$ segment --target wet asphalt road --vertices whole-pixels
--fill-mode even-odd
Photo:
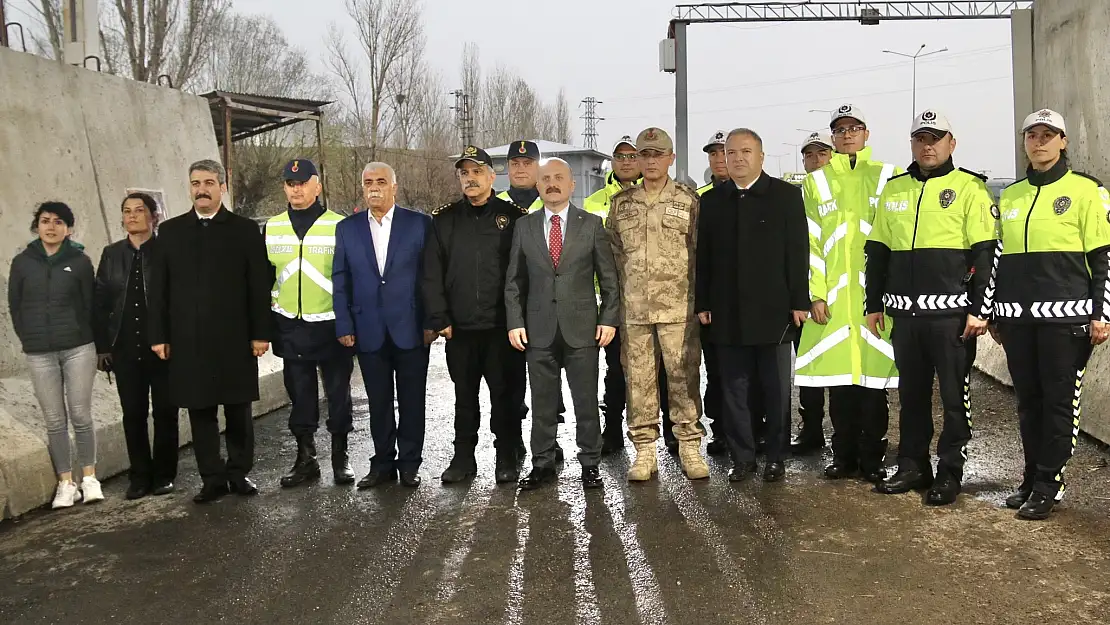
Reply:
[[[449,460],[453,397],[439,343],[433,348],[423,486],[413,491],[395,484],[367,492],[332,485],[329,470],[318,486],[283,491],[277,484],[293,453],[282,410],[256,421],[258,497],[197,506],[189,500],[199,485],[190,449],[183,452],[178,494],[125,502],[126,478],[106,482],[107,501],[92,508],[37,512],[0,526],[0,623],[378,624],[873,623],[1110,623],[1110,470],[1105,452],[1086,439],[1069,469],[1069,496],[1048,523],[1020,522],[1000,504],[1018,476],[1020,453],[1011,392],[980,377],[972,389],[977,426],[964,493],[956,505],[943,509],[924,508],[920,495],[882,496],[857,481],[829,483],[817,477],[826,455],[791,460],[784,483],[728,485],[726,460],[713,458],[711,480],[693,484],[684,478],[674,458],[661,451],[660,479],[640,486],[625,483],[626,456],[603,461],[604,491],[582,492],[577,463],[570,459],[557,486],[526,494],[492,482],[492,442],[484,431],[480,449],[480,477],[468,486],[444,487],[437,479]],[[365,396],[356,380],[355,472],[365,473],[370,447]],[[560,442],[573,459],[573,428],[564,425]],[[896,442],[896,394],[892,394],[892,436]],[[322,464],[326,463],[327,436],[320,436]]]

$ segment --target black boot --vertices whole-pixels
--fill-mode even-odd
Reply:
[[[296,459],[291,471],[280,479],[281,486],[286,488],[297,486],[320,477],[320,468],[316,456],[316,451],[313,434],[297,435],[298,450]]]
[[[473,449],[465,450],[456,449],[455,453],[448,467],[441,476],[441,481],[448,484],[462,482],[477,476],[476,460]]]
[[[1055,501],[1053,497],[1045,493],[1034,491],[1020,508],[1017,514],[1017,518],[1028,520],[1042,520],[1048,518],[1054,507]]]
[[[496,483],[516,483],[520,478],[520,471],[521,463],[514,444],[506,448],[497,448],[496,453],[495,476]]]
[[[1026,478],[1019,486],[1015,492],[1006,498],[1005,503],[1006,507],[1012,509],[1020,509],[1031,496],[1033,489],[1033,480]]]
[[[340,485],[348,485],[355,482],[355,474],[349,463],[348,448],[348,433],[338,433],[332,435],[332,454],[331,459],[335,484]]]
[[[619,413],[614,415],[603,412],[604,418],[604,429],[602,435],[602,454],[607,455],[623,449],[625,445],[625,437],[623,419],[623,414]]]
[[[924,471],[909,467],[905,468],[899,467],[898,471],[891,477],[877,484],[873,491],[884,494],[898,494],[905,493],[915,490],[929,489],[933,484],[934,480],[931,469]]]

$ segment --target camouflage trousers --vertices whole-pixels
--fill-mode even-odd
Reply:
[[[666,372],[670,418],[676,438],[681,441],[690,440],[699,441],[705,433],[698,418],[701,413],[700,380],[700,365],[701,349],[698,323],[692,321],[688,323],[626,324],[620,328],[622,356],[627,384],[628,410],[627,414],[628,438],[634,443],[652,443],[659,437],[660,413],[658,379],[659,355]]]

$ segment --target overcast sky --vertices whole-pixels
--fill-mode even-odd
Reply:
[[[913,54],[923,42],[929,50],[950,49],[917,62],[917,110],[933,107],[946,113],[956,129],[956,165],[987,172],[994,177],[1013,177],[1013,107],[1009,20],[1003,20],[893,22],[867,27],[852,23],[760,24],[700,24],[689,27],[691,176],[699,181],[708,163],[699,149],[715,130],[747,125],[763,135],[769,173],[794,170],[796,149],[783,143],[800,143],[805,133],[796,129],[827,128],[828,113],[808,113],[850,102],[866,111],[875,157],[905,166],[910,160],[908,134],[912,119],[911,61],[881,52],[884,48]],[[484,66],[507,65],[524,77],[550,101],[564,87],[573,106],[588,95],[602,100],[599,148],[606,153],[617,138],[653,125],[674,131],[674,75],[658,70],[658,51],[675,3],[662,0],[563,0],[557,2],[530,0],[423,0],[428,60],[456,88],[461,50],[468,40],[478,43]],[[233,0],[238,11],[270,14],[284,29],[291,41],[318,57],[329,23],[348,24],[343,0]],[[582,144],[581,109],[574,109],[575,144]]]

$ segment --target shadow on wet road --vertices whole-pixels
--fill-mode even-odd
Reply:
[[[1020,452],[1011,392],[985,379],[976,379],[972,398],[978,430],[970,448],[965,494],[949,509],[926,508],[919,494],[881,496],[859,481],[828,483],[817,476],[828,454],[791,460],[785,482],[727,484],[727,460],[712,458],[710,481],[690,482],[660,443],[660,477],[646,484],[626,483],[627,455],[603,460],[604,490],[582,492],[574,451],[572,414],[560,434],[569,459],[557,485],[531,493],[493,484],[493,445],[484,430],[479,455],[480,476],[469,485],[443,486],[437,478],[450,458],[453,398],[439,343],[432,353],[423,486],[412,491],[393,483],[368,492],[332,485],[329,470],[318,485],[283,491],[276,485],[296,450],[286,431],[284,410],[256,421],[258,458],[253,476],[263,490],[255,499],[228,498],[210,506],[196,506],[189,499],[199,484],[190,449],[182,453],[180,491],[167,497],[125,502],[126,478],[105,482],[106,503],[59,512],[39,511],[0,526],[0,623],[27,625],[42,623],[433,624],[531,624],[998,623],[1110,622],[1110,475],[1105,452],[1086,439],[1069,468],[1069,496],[1048,523],[1022,523],[1000,504],[1019,474]],[[356,426],[352,454],[358,472],[366,472],[371,450],[365,396],[356,377]],[[897,442],[896,394],[892,394],[891,441]]]

